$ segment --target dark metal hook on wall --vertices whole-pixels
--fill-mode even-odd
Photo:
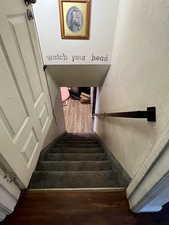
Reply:
[[[147,110],[145,111],[139,111],[123,112],[107,113],[93,114],[93,116],[101,117],[105,118],[103,117],[116,117],[133,118],[140,118],[138,119],[146,118],[148,122],[156,122],[156,107],[152,106],[154,107],[147,107]]]
[[[33,20],[34,18],[33,11],[32,13],[31,9],[27,9],[27,16],[28,20]]]
[[[36,0],[24,0],[26,5],[27,6],[31,4],[35,4],[36,2]]]

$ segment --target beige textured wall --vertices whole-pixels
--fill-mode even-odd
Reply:
[[[114,41],[112,64],[104,84],[98,95],[97,108],[97,112],[111,112],[137,110],[144,110],[148,106],[157,106],[157,123],[150,123],[145,120],[116,118],[98,119],[95,122],[95,131],[101,136],[107,147],[119,161],[132,178],[134,176],[144,160],[152,151],[153,147],[165,130],[167,122],[169,119],[169,35],[169,13],[168,9],[169,5],[168,1],[150,0],[124,0],[120,0],[119,12],[116,27],[116,31]]]
[[[77,64],[110,64],[111,60],[112,41],[114,33],[114,25],[116,21],[116,16],[118,5],[119,0],[91,0],[91,25],[90,40],[75,40],[61,39],[59,8],[58,0],[51,0],[43,1],[37,1],[37,3],[33,6],[34,10],[34,13],[40,41],[44,63],[47,65],[55,65],[59,64],[63,65],[68,64],[72,65]],[[108,61],[100,60],[92,61],[92,55],[97,56],[101,56],[108,57]],[[63,56],[63,54],[68,57],[57,57],[59,56]],[[81,57],[77,57],[75,61],[75,56],[83,56]],[[109,29],[110,25],[113,28]]]
[[[61,135],[65,132],[65,125],[63,109],[61,99],[60,88],[57,87],[51,76],[47,70],[46,72],[47,79],[49,90],[50,90],[50,94],[52,102],[52,106],[54,110],[54,116],[49,129],[48,134],[44,142],[44,147],[51,143],[53,140]]]

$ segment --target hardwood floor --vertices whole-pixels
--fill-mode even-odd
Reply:
[[[81,104],[80,101],[76,100],[72,100],[70,97],[65,104],[65,102],[63,107],[64,111],[66,128],[67,132],[72,133],[88,133],[92,132],[92,126],[91,109],[91,105],[89,104]]]
[[[12,215],[8,216],[6,220],[1,225],[67,225],[169,225],[169,212],[168,208],[164,208],[162,212],[154,214],[134,214],[129,211],[127,200],[126,201],[124,192],[74,192],[41,191],[37,191],[31,192],[29,191],[22,194],[15,211]]]

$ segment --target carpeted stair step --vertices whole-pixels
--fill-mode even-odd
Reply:
[[[75,141],[79,142],[81,141],[84,142],[98,142],[98,139],[94,138],[64,138],[57,140],[60,141],[65,141],[66,143],[66,141],[70,142],[74,141],[77,142]]]
[[[100,153],[104,152],[102,148],[100,147],[89,147],[91,148],[83,147],[57,147],[59,148],[54,148],[50,149],[50,151],[48,152],[55,153]]]
[[[66,142],[62,143],[57,143],[56,142],[55,147],[62,147],[60,146],[65,147],[98,147],[101,145],[98,143],[87,143],[83,142],[85,143],[81,142]]]
[[[105,160],[107,159],[107,155],[104,153],[50,153],[46,154],[46,155],[44,159],[48,161],[59,161],[61,160],[66,161],[64,160],[73,161],[96,161]]]
[[[66,135],[64,136],[63,136],[57,140],[60,141],[83,141],[81,142],[88,141],[86,142],[90,141],[88,142],[93,141],[95,142],[99,140],[97,137],[98,136],[93,135],[95,136],[89,136],[91,135],[87,136],[76,136],[72,135],[74,136]]]
[[[107,160],[103,160],[105,161],[40,161],[36,170],[39,171],[39,170],[48,171],[52,171],[50,170],[57,171],[93,171],[106,170],[110,170],[112,169],[112,165],[111,161]]]
[[[60,143],[65,142],[76,142],[91,143],[98,143],[98,140],[95,138],[91,139],[87,138],[63,138],[61,139],[58,140],[59,143],[62,142]]]
[[[92,133],[68,133],[64,134],[61,138],[62,139],[66,138],[81,139],[98,139],[98,136],[96,134]]]
[[[63,172],[49,171],[41,172],[43,171],[37,171],[33,174],[32,181],[30,187],[32,189],[36,189],[36,188],[40,189],[51,188],[86,188],[107,187],[114,187],[118,186],[118,188],[120,184],[117,183],[117,179],[112,176],[115,176],[111,170],[106,170],[108,171],[69,171]]]
[[[114,163],[105,152],[101,143],[98,137],[94,134],[83,134],[67,133],[63,135],[52,144],[49,148],[44,150],[41,155],[36,170],[33,174],[30,184],[30,188],[35,189],[58,188],[90,188],[119,187],[123,187],[128,185],[129,181],[124,172],[124,175],[116,164],[118,163]]]

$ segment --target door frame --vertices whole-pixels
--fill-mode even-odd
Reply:
[[[0,222],[4,220],[5,219],[7,215],[11,214],[14,210],[17,202],[19,198],[21,192],[20,190],[14,182],[11,182],[10,178],[3,169],[5,168],[1,168],[0,169],[0,190],[1,194],[0,205]],[[0,166],[1,167],[1,164]]]

